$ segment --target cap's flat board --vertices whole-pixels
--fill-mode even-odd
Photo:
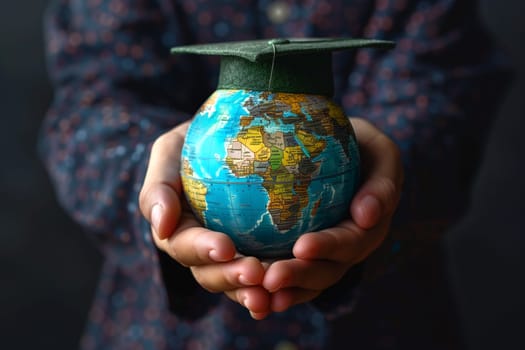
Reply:
[[[296,38],[298,39],[268,39],[249,41],[226,42],[220,43],[192,45],[171,48],[171,54],[179,54],[184,53],[206,55],[229,56],[234,56],[243,58],[253,62],[257,62],[277,56],[296,54],[310,54],[318,52],[330,52],[358,48],[383,48],[388,49],[394,47],[395,43],[390,41],[367,39],[337,38],[335,39]]]

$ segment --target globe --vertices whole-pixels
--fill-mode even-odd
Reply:
[[[248,90],[226,90],[220,89],[215,91],[197,112],[188,130],[181,156],[181,175],[184,192],[190,206],[198,220],[209,229],[227,234],[233,241],[240,253],[263,258],[281,258],[291,256],[293,246],[299,236],[307,232],[315,232],[335,225],[349,215],[349,205],[359,183],[359,154],[352,126],[340,107],[326,96],[290,93],[277,93]]]

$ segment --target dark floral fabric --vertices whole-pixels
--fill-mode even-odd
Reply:
[[[404,247],[425,239],[432,239],[465,210],[473,167],[483,144],[504,79],[505,62],[480,26],[474,1],[458,0],[330,0],[215,0],[55,0],[48,8],[45,21],[49,74],[55,90],[54,99],[42,128],[40,150],[53,180],[62,205],[87,233],[96,237],[105,256],[105,263],[81,344],[86,349],[322,349],[330,338],[330,317],[351,310],[358,298],[347,283],[355,283],[355,279],[346,278],[331,290],[330,298],[299,306],[261,321],[253,321],[246,310],[221,295],[210,294],[196,285],[186,269],[176,265],[155,249],[149,227],[139,213],[138,195],[144,176],[151,144],[158,136],[191,116],[214,89],[217,79],[217,58],[170,56],[169,47],[197,43],[284,37],[361,37],[394,40],[398,45],[391,51],[361,49],[334,55],[335,99],[343,105],[348,115],[367,118],[395,140],[401,149],[406,173],[406,185],[394,225],[394,232],[379,261],[388,265],[404,253]]]

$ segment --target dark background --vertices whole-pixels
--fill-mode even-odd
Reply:
[[[69,220],[57,204],[48,178],[36,155],[36,143],[38,128],[51,97],[43,56],[42,15],[46,1],[5,1],[0,7],[0,110],[3,114],[0,118],[0,196],[0,348],[75,349],[95,286],[102,257],[77,226]],[[412,346],[424,349],[449,347],[435,342],[437,332],[443,332],[443,338],[450,338],[456,347],[499,349],[523,348],[523,280],[522,262],[524,201],[524,149],[523,134],[525,67],[524,36],[524,2],[520,0],[495,1],[483,0],[479,9],[492,33],[506,49],[515,65],[515,77],[492,130],[486,153],[473,189],[471,209],[463,221],[448,233],[441,245],[429,250],[425,257],[415,263],[418,267],[396,278],[400,286],[405,278],[421,279],[420,289],[409,291],[397,288],[392,295],[401,311],[406,310],[408,321],[399,328],[406,349]],[[416,297],[426,293],[425,299]]]

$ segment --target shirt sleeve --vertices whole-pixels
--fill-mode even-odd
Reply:
[[[439,238],[449,226],[461,218],[468,207],[470,189],[492,121],[510,78],[510,69],[504,53],[497,47],[485,29],[477,13],[477,1],[428,0],[424,1],[390,1],[377,6],[364,29],[363,36],[396,41],[396,48],[390,51],[361,50],[356,54],[355,67],[347,80],[347,88],[341,97],[344,106],[349,114],[367,118],[392,138],[400,148],[405,172],[405,183],[401,201],[394,219],[392,234],[380,251],[382,270],[388,268],[386,256],[407,256],[420,249],[424,244]]]
[[[381,247],[368,258],[358,269],[363,271],[362,276],[351,268],[346,277],[316,302],[332,318],[349,310],[356,301],[363,283],[377,279],[388,271],[392,271],[422,250],[425,245],[436,243],[449,226],[463,214],[468,205],[469,189],[495,112],[509,79],[509,66],[502,52],[496,48],[477,15],[476,1],[437,0],[433,1],[384,1],[374,9],[363,32],[364,37],[396,41],[396,48],[388,51],[361,49],[355,55],[355,63],[339,97],[348,115],[366,118],[391,137],[400,148],[405,172],[405,182],[401,202],[395,215],[391,233]],[[336,67],[343,66],[336,56]],[[360,283],[355,283],[355,278],[363,278]]]
[[[55,95],[42,127],[39,147],[41,155],[49,171],[62,206],[88,233],[98,238],[106,257],[132,274],[138,260],[152,261],[163,267],[170,265],[158,263],[161,259],[152,242],[149,225],[141,215],[138,206],[138,196],[144,177],[151,143],[161,134],[189,117],[198,106],[187,96],[196,96],[195,90],[203,90],[191,79],[194,69],[181,58],[175,61],[170,57],[169,46],[177,44],[176,14],[164,15],[174,11],[169,1],[97,1],[63,0],[53,2],[45,16],[48,68]],[[188,272],[163,271],[162,276],[177,279],[179,287],[192,282],[198,288]],[[180,299],[191,294],[187,287],[179,295],[169,296],[169,300],[179,300],[178,306],[183,305]],[[178,293],[177,289],[169,288],[168,293]],[[195,100],[203,100],[199,94]]]
[[[407,222],[449,219],[457,219],[465,208],[471,180],[493,118],[509,76],[508,66],[504,56],[494,45],[477,14],[477,1],[432,0],[422,1],[384,1],[381,6],[377,6],[364,29],[363,36],[371,38],[392,40],[397,43],[396,48],[390,51],[372,50],[360,50],[356,55],[355,66],[347,81],[347,88],[340,98],[349,115],[361,116],[371,121],[393,139],[401,149],[406,178],[405,192],[396,220],[400,225]]]

